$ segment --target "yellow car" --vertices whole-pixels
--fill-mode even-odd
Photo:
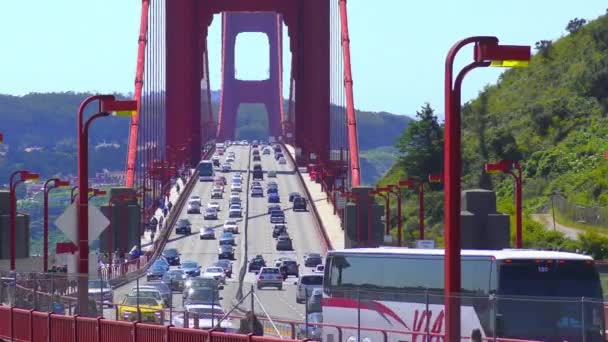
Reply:
[[[141,322],[154,323],[162,323],[162,318],[164,306],[162,302],[152,297],[143,297],[139,296],[139,309],[141,317]],[[126,296],[122,303],[118,305],[118,320],[131,321],[137,321],[137,296]]]

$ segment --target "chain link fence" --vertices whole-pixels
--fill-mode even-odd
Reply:
[[[553,210],[560,215],[573,222],[596,227],[604,229],[608,229],[608,207],[600,206],[585,206],[569,200],[562,194],[557,192],[550,195],[551,202],[550,202],[547,210],[548,214],[552,214],[552,210]]]

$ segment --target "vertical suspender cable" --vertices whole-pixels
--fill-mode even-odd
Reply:
[[[348,129],[349,150],[351,178],[352,186],[360,186],[360,165],[358,151],[358,143],[356,121],[354,104],[353,85],[350,56],[350,43],[348,30],[347,7],[346,0],[339,0],[342,38],[342,48],[344,63],[344,82],[345,86],[347,107]]]

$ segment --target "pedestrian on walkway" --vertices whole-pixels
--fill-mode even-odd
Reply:
[[[155,233],[153,230],[150,234],[150,239],[153,244],[154,241]]]
[[[159,217],[158,229],[161,230],[163,229],[164,219],[164,217],[162,216]]]
[[[179,183],[176,183],[176,191],[179,195],[180,191],[180,187]]]
[[[248,311],[245,318],[241,319],[240,324],[239,330],[239,334],[252,334],[256,336],[263,336],[264,329],[261,323],[256,316],[252,311]]]
[[[173,205],[171,201],[169,201],[168,204],[168,211],[171,211],[172,207],[173,207]]]

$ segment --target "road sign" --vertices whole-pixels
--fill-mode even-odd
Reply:
[[[56,219],[55,224],[64,234],[65,236],[76,244],[78,244],[77,223],[77,209],[78,203],[74,202]],[[97,207],[89,206],[88,208],[89,224],[88,240],[91,242],[96,239],[108,226],[110,222]]]
[[[416,243],[416,248],[420,248],[433,249],[435,248],[435,244],[434,240],[417,240]]]

